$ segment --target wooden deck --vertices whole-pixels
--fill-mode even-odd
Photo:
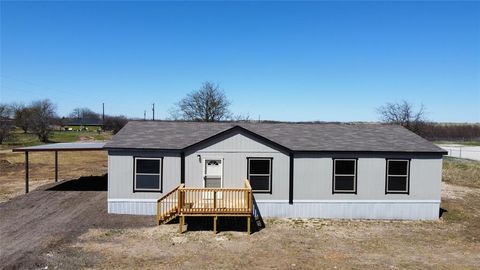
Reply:
[[[248,180],[245,180],[243,188],[187,188],[183,184],[179,186],[165,195],[157,201],[157,224],[163,224],[168,222],[177,217],[180,217],[179,228],[179,232],[183,232],[185,216],[211,216],[214,220],[214,233],[216,233],[216,224],[219,216],[238,216],[247,218],[247,230],[250,235],[250,220],[252,213],[252,191]]]

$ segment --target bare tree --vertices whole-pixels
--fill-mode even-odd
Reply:
[[[425,117],[425,108],[423,104],[416,111],[414,105],[404,100],[400,102],[389,103],[376,109],[381,119],[381,121],[385,123],[401,125],[410,130],[417,133],[420,131],[422,125],[426,122]]]
[[[190,93],[177,104],[176,108],[170,112],[171,118],[176,119],[180,118],[186,120],[203,121],[208,122],[219,121],[227,119],[231,116],[229,109],[231,103],[227,98],[224,92],[218,85],[211,82],[204,82],[199,90]]]
[[[251,122],[252,120],[249,114],[248,113],[246,114],[240,114],[234,115],[231,117],[231,121],[238,122]]]
[[[29,131],[31,124],[32,109],[22,104],[16,104],[13,106],[14,118],[14,124],[18,127],[22,129],[25,134]]]
[[[115,134],[127,124],[128,120],[125,116],[106,116],[105,119],[104,128],[105,130],[109,130],[113,132],[113,134]]]
[[[43,142],[47,142],[52,130],[51,126],[51,122],[56,116],[56,107],[50,100],[46,99],[44,100],[36,101],[32,103],[31,108],[32,112],[31,121],[31,128],[33,132],[38,136],[39,140]]]
[[[90,120],[99,120],[101,116],[90,109],[85,107],[83,108],[76,108],[70,113],[69,117],[73,119],[80,119],[83,124],[83,122],[87,122]]]
[[[0,103],[0,145],[9,135],[13,128],[13,122],[11,118],[12,114],[12,112],[11,108],[8,104],[4,104]]]

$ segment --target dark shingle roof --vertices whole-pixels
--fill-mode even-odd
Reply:
[[[219,122],[213,123],[199,122],[137,121],[131,121],[114,136],[112,140],[106,144],[105,148],[155,149],[182,149],[237,126],[248,130],[293,151],[364,151],[373,152],[377,151],[386,152],[425,152],[444,153],[444,150],[404,128],[400,126],[375,124],[340,124],[296,123],[249,123]]]

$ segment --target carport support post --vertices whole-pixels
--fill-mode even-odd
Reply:
[[[28,156],[29,152],[27,151],[25,151],[25,193],[28,193],[29,191],[29,161]]]
[[[58,151],[55,151],[55,182],[58,182]]]

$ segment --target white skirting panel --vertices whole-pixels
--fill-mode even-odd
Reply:
[[[256,201],[255,204],[262,217],[307,218],[357,219],[383,219],[406,220],[435,220],[439,218],[439,213],[440,201],[432,200],[401,201],[385,200],[334,200],[302,201],[294,201],[293,206],[286,201],[271,201],[263,200],[261,201]],[[108,213],[119,214],[146,215],[156,215],[156,200],[114,199],[108,199]]]
[[[354,219],[383,219],[406,220],[435,220],[439,218],[439,213],[440,201],[429,200],[409,201],[389,201],[385,200],[381,201],[345,201],[325,201],[296,201],[291,205],[287,202],[275,201],[277,202],[261,201],[257,201],[256,204],[262,217],[310,218]]]
[[[141,200],[129,199],[131,200],[125,199],[108,199],[108,213],[117,214],[121,214],[144,215],[156,215],[157,207],[157,200]]]

